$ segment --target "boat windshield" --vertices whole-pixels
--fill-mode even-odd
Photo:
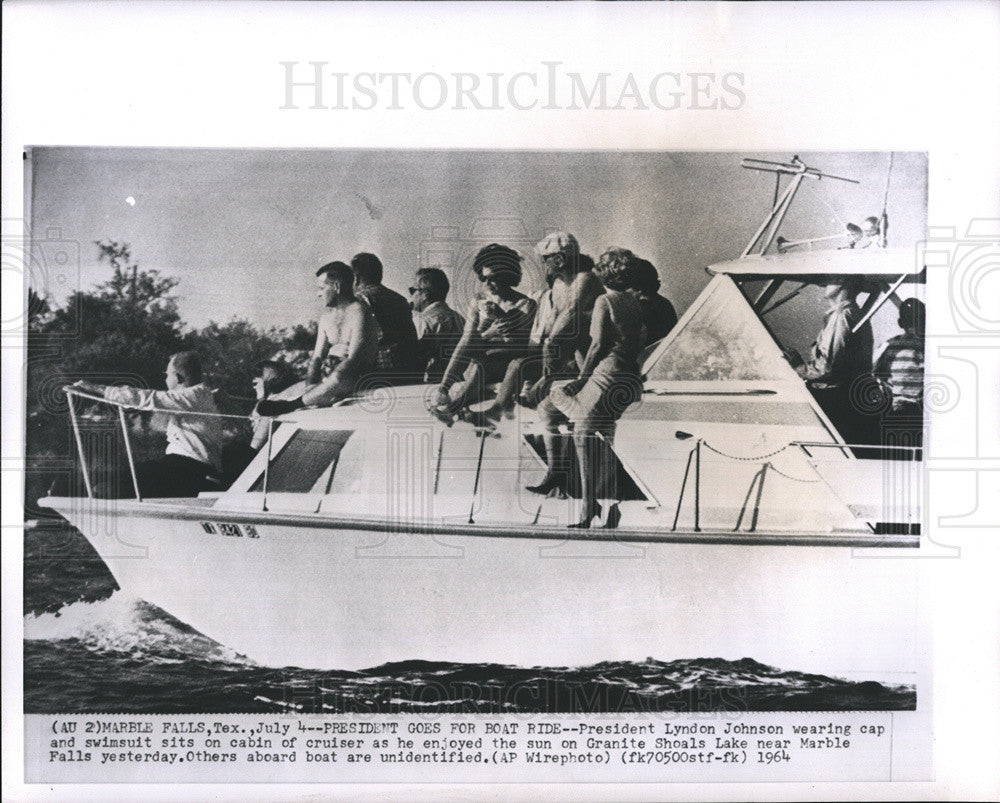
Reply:
[[[647,367],[646,378],[651,381],[786,380],[794,376],[772,338],[732,281],[727,278],[714,281],[714,286],[706,291],[697,309],[683,321],[662,350],[653,365]]]

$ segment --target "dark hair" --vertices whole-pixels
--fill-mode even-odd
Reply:
[[[316,276],[321,276],[328,275],[340,284],[340,294],[353,299],[353,292],[354,274],[348,265],[339,261],[336,261],[325,264],[316,271]]]
[[[356,279],[362,284],[375,285],[381,282],[383,275],[383,265],[377,256],[371,253],[362,252],[355,255],[351,261],[351,268]]]
[[[595,271],[607,289],[622,291],[634,286],[637,257],[629,250],[621,248],[610,248],[599,257]]]
[[[898,325],[904,329],[912,329],[919,335],[923,334],[925,323],[925,305],[919,299],[913,298],[907,298],[900,304],[898,321]]]
[[[171,355],[171,360],[178,375],[183,378],[185,385],[194,385],[200,383],[202,379],[202,368],[199,356],[195,351],[182,351]]]
[[[661,286],[661,283],[658,272],[654,265],[649,261],[638,257],[636,261],[632,288],[642,293],[650,295],[655,295]]]
[[[279,393],[286,389],[298,381],[296,374],[290,365],[281,359],[272,359],[262,361],[257,364],[257,374],[262,377],[266,369],[270,368],[275,372],[275,376],[267,386],[266,389],[268,393]]]
[[[426,289],[426,294],[428,301],[433,302],[440,301],[444,301],[450,289],[450,283],[444,271],[439,268],[434,267],[418,269],[416,273],[418,280],[423,279]]]
[[[494,243],[486,246],[477,253],[473,263],[473,269],[480,279],[484,280],[483,271],[488,268],[490,272],[490,278],[497,279],[504,279],[509,286],[513,287],[520,283],[522,276],[521,256],[514,249]]]

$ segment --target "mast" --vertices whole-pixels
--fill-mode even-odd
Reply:
[[[804,178],[820,180],[826,178],[858,184],[857,180],[825,173],[815,168],[811,168],[801,161],[798,156],[794,156],[790,162],[784,163],[748,158],[743,159],[741,166],[745,169],[775,173],[779,181],[782,174],[792,175],[792,180],[780,196],[776,194],[772,209],[741,254],[741,258],[748,256],[756,250],[757,255],[764,255],[772,243],[783,220]]]

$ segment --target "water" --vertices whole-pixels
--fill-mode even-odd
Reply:
[[[384,665],[359,672],[260,666],[209,639],[154,606],[119,591],[107,569],[80,534],[66,527],[42,527],[25,531],[24,704],[25,713],[396,713],[408,712],[529,713],[613,713],[617,712],[915,710],[916,694],[914,686],[847,680],[765,666],[748,657],[735,661],[707,657],[667,661],[609,662],[578,668],[526,668],[486,664],[456,664],[415,660]]]

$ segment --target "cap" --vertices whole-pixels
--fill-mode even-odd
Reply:
[[[550,233],[536,245],[536,252],[542,257],[560,253],[572,258],[579,254],[579,247],[577,239],[570,233],[561,231]]]

